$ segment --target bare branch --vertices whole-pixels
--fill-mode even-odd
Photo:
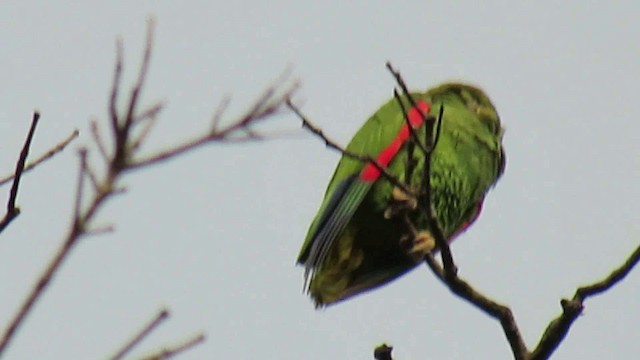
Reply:
[[[257,136],[250,132],[249,128],[258,122],[272,115],[284,105],[286,100],[297,90],[298,84],[285,86],[281,80],[271,85],[257,100],[246,114],[222,129],[217,129],[218,119],[226,106],[226,101],[221,104],[222,111],[219,109],[214,116],[213,127],[209,132],[182,143],[168,150],[160,151],[148,157],[131,161],[127,166],[126,170],[134,170],[168,160],[174,157],[209,143],[221,141],[226,141],[234,142],[250,140],[259,140],[262,136]],[[239,134],[245,133],[245,136],[235,137]]]
[[[33,169],[44,161],[48,160],[54,156],[58,153],[64,150],[68,144],[72,142],[72,141],[79,136],[79,132],[76,128],[69,136],[53,147],[41,155],[37,157],[34,161],[28,163],[24,168],[22,172],[23,174]],[[10,174],[0,179],[0,186],[1,186],[15,178],[15,174]]]
[[[121,126],[120,131],[123,133],[128,133],[130,128],[137,117],[135,114],[139,96],[146,78],[149,68],[151,54],[153,41],[153,37],[155,25],[155,22],[153,18],[149,18],[147,22],[147,34],[143,57],[139,72],[138,73],[138,78],[136,84],[132,87],[127,113]]]
[[[422,184],[424,193],[420,202],[425,213],[430,227],[430,231],[435,240],[441,255],[446,277],[454,279],[457,275],[457,268],[454,262],[452,254],[441,227],[437,219],[437,215],[432,202],[431,174],[431,156],[434,148],[429,145],[427,145],[428,152],[425,155]],[[428,144],[435,144],[437,140],[430,140],[433,135],[433,127],[429,127],[425,122],[425,143]],[[439,114],[442,116],[442,109]],[[440,122],[441,118],[436,121]]]
[[[87,161],[84,166],[85,166],[84,170],[85,174],[89,179],[92,185],[92,189],[97,192],[99,191],[100,185],[98,178],[91,166]]]
[[[140,114],[135,115],[135,117],[133,120],[133,124],[143,122],[147,120],[155,119],[164,108],[165,104],[161,102],[160,102],[149,108]]]
[[[9,198],[7,204],[7,211],[4,217],[0,222],[0,233],[19,215],[20,209],[16,207],[16,203],[20,180],[21,180],[21,176],[25,168],[26,161],[30,147],[40,115],[38,112],[34,112],[30,129],[16,165],[16,169],[14,174],[12,186],[10,190]]]
[[[596,283],[578,288],[573,298],[579,300],[584,300],[589,297],[602,293],[608,290],[626,277],[637,264],[640,260],[640,246],[638,246],[621,266],[613,271],[604,279]]]
[[[92,227],[91,223],[108,199],[124,192],[125,188],[120,186],[118,182],[126,170],[135,169],[177,156],[204,143],[215,141],[246,139],[256,139],[259,135],[248,128],[258,121],[275,114],[283,105],[285,101],[297,88],[297,84],[286,87],[277,84],[267,89],[264,95],[258,99],[251,111],[237,121],[220,130],[214,129],[192,141],[177,146],[171,151],[158,153],[142,161],[134,162],[131,158],[131,150],[140,146],[147,137],[154,118],[162,108],[158,105],[151,107],[138,113],[138,103],[148,70],[153,42],[153,20],[149,24],[143,61],[139,71],[137,82],[133,85],[127,106],[127,112],[122,116],[118,114],[117,105],[120,89],[123,64],[122,53],[122,43],[118,41],[116,47],[116,63],[109,103],[112,142],[115,146],[110,156],[103,143],[96,123],[92,122],[92,134],[101,155],[107,165],[99,178],[88,165],[86,148],[79,151],[80,161],[73,219],[65,238],[14,315],[9,321],[7,327],[0,336],[0,357],[14,337],[17,330],[42,296],[63,264],[82,237],[111,231],[113,227]],[[158,355],[164,359],[175,355],[204,341],[204,335],[200,334],[184,344],[165,350]],[[26,157],[26,150],[22,152],[14,184],[19,180]],[[92,184],[92,192],[84,194],[84,176],[89,177]],[[132,135],[136,124],[140,124],[147,121],[136,139]],[[36,115],[27,143],[31,141],[37,119]],[[15,194],[9,204],[15,206]]]
[[[434,127],[436,122],[441,122],[441,117],[435,121],[422,111],[409,91],[406,84],[398,70],[394,69],[390,62],[386,62],[386,66],[393,76],[411,105],[415,109],[419,111],[423,119],[424,125],[424,147],[415,132],[412,133],[412,138],[423,152],[424,160],[420,199],[421,208],[426,215],[430,227],[430,231],[437,245],[440,250],[444,265],[445,273],[448,277],[454,277],[457,272],[457,269],[454,263],[451,252],[445,237],[437,219],[437,215],[432,205],[431,192],[431,156],[437,141],[434,137]],[[401,99],[398,95],[396,99],[404,110]],[[442,107],[439,115],[442,116]]]
[[[584,301],[588,298],[605,292],[625,278],[638,263],[640,260],[640,245],[631,254],[622,265],[611,272],[607,277],[602,280],[589,285],[584,286],[577,289],[572,299],[564,299],[560,302],[563,309],[562,314],[550,322],[543,334],[538,344],[532,354],[530,359],[548,359],[553,353],[564,339],[573,323],[581,313],[584,307]]]
[[[156,123],[156,119],[155,114],[154,116],[146,120],[140,133],[136,139],[132,141],[130,149],[132,153],[135,153],[140,147],[143,142],[144,142]]]
[[[469,284],[457,276],[457,274],[452,277],[447,276],[445,270],[440,266],[431,254],[426,256],[425,261],[436,277],[442,281],[452,292],[481,310],[488,315],[500,321],[504,332],[511,347],[515,359],[521,360],[528,359],[528,350],[510,309],[506,306],[500,304],[490,299],[476,290]]]
[[[77,220],[80,219],[81,210],[83,194],[84,184],[84,179],[86,171],[87,165],[87,148],[80,148],[78,152],[79,156],[80,163],[78,175],[76,193],[74,209],[73,218]],[[82,224],[78,226],[83,226]]]
[[[205,340],[205,335],[201,333],[190,338],[184,342],[173,347],[169,347],[162,350],[155,354],[148,356],[142,358],[142,360],[165,360],[176,356],[204,342]]]
[[[428,151],[418,137],[416,129],[412,125],[409,118],[408,113],[400,96],[396,89],[394,89],[393,93],[397,103],[398,103],[404,116],[405,123],[410,131],[410,135],[412,140],[410,143],[422,150],[423,153],[427,153]],[[404,93],[412,104],[416,102],[409,93]],[[424,114],[422,114],[423,118],[426,122],[427,118]],[[414,156],[412,151],[407,154],[410,156]],[[414,106],[413,108],[419,109]]]
[[[144,326],[142,330],[135,334],[117,353],[110,358],[112,360],[118,360],[122,359],[129,353],[145,338],[158,327],[163,322],[169,318],[170,314],[168,310],[164,309],[158,312],[151,322]]]
[[[109,225],[87,229],[85,231],[85,235],[89,236],[100,235],[109,234],[114,232],[115,231],[115,227],[113,224],[109,224]]]
[[[319,127],[315,125],[289,100],[287,100],[287,105],[299,118],[302,122],[303,128],[307,129],[315,135],[322,139],[327,147],[340,152],[343,155],[362,162],[366,164],[369,163],[373,165],[387,180],[407,194],[415,196],[415,192],[402,182],[398,178],[392,174],[382,165],[377,162],[373,157],[352,152],[344,148],[328,138]]]
[[[96,120],[92,120],[90,123],[92,136],[95,143],[101,156],[105,163],[108,163],[110,158],[106,149],[106,147],[103,141],[100,133],[99,126]]]
[[[387,61],[385,64],[386,67],[391,73],[394,77],[397,83],[400,87],[403,93],[406,94],[410,94],[410,93],[406,84],[401,75],[392,65],[390,61]],[[411,98],[410,97],[410,102],[412,106],[412,107],[416,107],[416,105],[415,101]]]
[[[119,117],[117,107],[117,102],[119,95],[119,91],[121,84],[123,64],[123,46],[122,41],[120,38],[116,40],[116,58],[114,74],[111,94],[109,104],[110,118],[111,122],[112,132],[115,138],[119,130]]]
[[[218,132],[218,127],[223,115],[227,108],[229,104],[231,99],[230,96],[224,96],[221,101],[216,110],[212,118],[211,125],[211,132],[214,133]]]

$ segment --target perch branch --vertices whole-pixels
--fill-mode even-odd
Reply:
[[[366,155],[355,153],[344,148],[328,138],[320,128],[312,123],[308,119],[290,100],[287,100],[287,105],[298,117],[302,122],[302,126],[318,137],[323,140],[326,146],[341,153],[344,156],[366,163],[371,163],[383,176],[386,179],[394,185],[398,187],[407,194],[413,195],[414,191],[392,174],[383,166],[376,161],[373,157]]]
[[[425,124],[424,129],[424,148],[421,148],[424,156],[424,162],[420,195],[419,208],[426,216],[430,231],[440,252],[443,266],[440,266],[431,253],[425,257],[425,261],[434,274],[455,294],[469,302],[492,317],[500,321],[515,358],[519,360],[527,359],[528,351],[510,309],[488,298],[476,290],[465,281],[458,277],[457,270],[451,251],[443,232],[437,220],[437,215],[432,203],[431,178],[431,158],[439,137],[444,108],[441,105],[438,119],[429,118],[427,114],[421,113]],[[416,104],[399,72],[395,70],[388,61],[386,65],[405,95],[414,108],[417,108]],[[411,222],[405,212],[406,221]]]
[[[465,281],[456,275],[453,278],[448,276],[443,268],[435,259],[432,254],[426,256],[425,261],[434,274],[455,294],[461,298],[467,301],[493,318],[499,321],[512,350],[515,359],[522,360],[528,359],[528,351],[512,312],[509,307],[500,304],[492,300],[475,289]]]
[[[399,71],[395,70],[391,63],[387,62],[386,67],[391,72],[402,91],[404,96],[408,99],[411,106],[419,111],[424,121],[424,147],[419,147],[423,151],[424,159],[423,174],[419,202],[430,226],[430,231],[440,251],[446,276],[452,278],[456,276],[457,270],[449,247],[442,230],[437,220],[437,215],[432,205],[431,188],[431,157],[438,139],[434,139],[434,132],[435,124],[441,122],[443,108],[441,107],[440,114],[438,119],[434,119],[423,113],[417,105],[416,101],[410,93]],[[417,141],[417,145],[421,144],[417,135],[411,139]],[[400,102],[400,97],[395,98]]]

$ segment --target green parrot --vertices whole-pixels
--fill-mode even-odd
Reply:
[[[436,144],[431,156],[430,170],[431,200],[437,220],[447,241],[450,242],[477,219],[486,193],[493,186],[504,171],[505,157],[501,141],[503,132],[498,114],[487,95],[476,87],[459,83],[446,83],[422,93],[411,93],[415,107],[404,96],[402,108],[395,97],[383,105],[358,131],[346,148],[348,152],[370,156],[415,194],[411,196],[387,179],[374,164],[343,155],[332,177],[319,210],[309,229],[297,261],[305,267],[305,286],[318,307],[328,305],[383,285],[409,271],[421,263],[425,255],[437,249],[425,215],[419,211],[415,195],[423,183],[424,151],[413,144],[407,119],[417,134],[424,134],[424,115],[437,118],[442,105],[443,110]],[[404,204],[412,210],[408,213],[418,235],[410,236],[405,217],[398,216],[398,204]],[[406,171],[411,160],[413,172]],[[403,109],[408,109],[406,118]]]

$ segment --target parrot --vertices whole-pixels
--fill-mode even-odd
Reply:
[[[424,260],[426,255],[438,251],[427,216],[417,205],[416,194],[424,188],[425,147],[416,146],[416,139],[425,139],[425,122],[438,118],[429,165],[430,200],[436,220],[447,243],[466,230],[479,216],[486,193],[493,187],[504,172],[506,160],[502,144],[503,130],[497,111],[486,93],[477,87],[466,83],[450,82],[431,88],[425,92],[415,91],[391,99],[376,111],[357,132],[347,146],[328,185],[318,212],[311,224],[296,262],[305,267],[304,286],[318,308],[330,305],[384,285],[413,269]],[[399,216],[402,208],[407,208],[414,232],[408,232],[406,217]],[[378,164],[350,156],[346,153],[367,156]],[[394,183],[383,171],[398,180]],[[406,185],[402,189],[397,183]],[[410,165],[413,171],[407,171]]]

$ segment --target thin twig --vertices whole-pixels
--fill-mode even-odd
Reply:
[[[430,140],[433,136],[433,127],[425,126],[425,142],[429,151],[425,155],[423,180],[424,198],[423,196],[422,206],[430,226],[430,231],[440,251],[446,277],[453,279],[457,276],[457,267],[453,259],[453,256],[443,231],[437,219],[437,215],[434,208],[432,200],[431,171],[431,156],[434,149],[430,144],[435,144],[438,140]],[[439,118],[438,122],[442,122]]]
[[[112,360],[118,360],[122,359],[129,353],[145,338],[158,327],[163,322],[169,318],[170,314],[168,310],[164,309],[157,313],[152,320],[152,321],[147,324],[126,343],[117,353],[110,358]]]
[[[414,133],[416,143],[423,152],[424,159],[422,183],[420,191],[421,199],[419,202],[423,211],[426,216],[430,231],[442,256],[445,273],[448,277],[455,277],[457,270],[449,247],[441,227],[440,227],[435,210],[432,203],[431,178],[431,158],[437,139],[434,139],[434,127],[436,122],[440,122],[441,119],[434,120],[422,111],[409,91],[407,86],[400,73],[394,69],[390,62],[386,62],[386,66],[393,76],[403,92],[403,94],[409,101],[412,107],[419,110],[424,122],[424,146],[420,146],[422,143]],[[442,116],[442,109],[439,115]]]
[[[231,100],[230,96],[226,95],[221,100],[212,117],[211,126],[211,133],[215,133],[219,131],[218,130],[219,124],[222,118],[222,116],[225,112],[229,105]]]
[[[414,158],[414,151],[416,146],[421,147],[419,148],[426,152],[421,143],[411,122],[403,102],[397,90],[394,87],[393,95],[402,112],[405,123],[410,132],[411,140],[407,142],[407,147],[406,152],[407,154],[405,170],[405,182],[410,186],[413,176],[414,166],[418,163]],[[418,232],[413,231],[411,236],[415,237]],[[406,224],[413,229],[412,224]],[[407,211],[408,209],[403,210]]]
[[[584,286],[577,289],[572,299],[563,299],[561,303],[563,310],[562,314],[555,319],[551,321],[545,330],[538,344],[531,355],[531,360],[546,359],[550,357],[567,335],[570,328],[574,322],[582,312],[585,300],[592,296],[598,295],[608,290],[625,278],[640,261],[640,245],[631,254],[622,265],[615,269],[606,277],[602,280],[589,285]]]
[[[9,197],[7,204],[7,210],[5,216],[0,222],[0,233],[19,215],[20,209],[16,207],[16,203],[20,180],[25,167],[26,159],[27,159],[30,147],[40,115],[38,112],[34,112],[30,128],[26,139],[17,162]]]
[[[79,136],[79,132],[76,128],[69,136],[53,147],[48,150],[44,153],[39,156],[34,160],[28,163],[24,168],[22,172],[23,174],[30,171],[43,162],[51,158],[58,153],[65,149],[67,145]],[[15,178],[15,174],[10,174],[0,179],[0,186],[1,186]]]
[[[155,125],[157,120],[153,117],[146,120],[139,135],[131,143],[130,150],[133,154],[139,149],[141,145],[146,139]]]
[[[625,278],[640,260],[640,246],[638,246],[621,266],[613,271],[604,279],[596,283],[578,288],[574,296],[574,299],[582,301],[591,296],[597,295],[606,291]]]
[[[345,156],[362,162],[366,164],[369,163],[373,165],[385,178],[395,186],[399,188],[408,195],[415,196],[414,191],[392,174],[383,166],[376,161],[373,157],[352,152],[344,148],[328,138],[319,127],[315,125],[289,100],[287,100],[287,105],[299,118],[302,122],[302,126],[323,140],[326,146],[341,153]]]
[[[137,116],[135,115],[139,97],[149,69],[152,47],[155,22],[153,18],[149,18],[147,22],[146,41],[142,62],[138,74],[138,78],[132,89],[130,97],[128,109],[124,121],[121,125],[120,130],[123,133],[128,133],[130,128]]]
[[[406,109],[400,95],[397,91],[397,89],[394,89],[393,93],[397,103],[398,103],[404,116],[405,123],[409,129],[411,138],[412,139],[411,143],[416,146],[424,153],[428,152],[425,146],[419,138],[416,130],[412,124],[409,118],[409,113]],[[414,104],[416,103],[415,101],[409,93],[403,93],[410,99],[409,101]],[[413,106],[416,110],[420,111],[419,107]],[[427,120],[423,113],[423,120]],[[413,156],[412,151],[408,155]]]
[[[407,98],[412,108],[417,109],[420,113],[423,119],[425,126],[426,130],[429,134],[433,135],[433,131],[434,121],[429,121],[429,114],[425,114],[417,105],[417,103],[411,94],[406,84],[399,71],[396,70],[388,60],[385,65],[386,67],[393,76],[403,93]],[[432,136],[429,143],[425,143],[423,147],[422,144],[419,140],[419,137],[414,133],[412,137],[415,141],[425,153],[431,153],[434,147],[437,140],[433,140]]]
[[[88,177],[91,183],[93,190],[96,192],[100,191],[100,186],[98,178],[91,166],[88,162],[86,162],[84,171],[86,176]]]
[[[287,98],[297,90],[298,84],[294,83],[288,86],[284,86],[282,82],[276,82],[265,90],[265,91],[252,106],[250,111],[229,125],[221,129],[217,129],[217,126],[213,126],[210,132],[197,136],[170,149],[158,152],[145,158],[130,161],[125,170],[134,170],[164,161],[208,143],[220,141],[239,142],[251,140],[259,140],[260,138],[246,132],[247,128],[264,119],[272,115],[283,106]],[[245,136],[235,137],[240,131],[245,131]],[[214,119],[222,115],[219,109],[214,116]],[[284,90],[278,95],[278,90],[284,87]],[[221,106],[226,107],[224,101]]]
[[[410,93],[407,86],[399,72],[395,70],[390,61],[387,61],[385,64],[386,67],[391,73],[394,77],[397,83],[400,87],[402,91],[405,95]],[[416,107],[416,105],[415,101],[411,98],[410,97],[410,102],[412,106],[412,107]]]
[[[104,226],[87,229],[85,231],[85,235],[90,236],[102,235],[107,234],[113,233],[115,231],[115,227],[113,224],[109,224]]]
[[[161,102],[154,105],[147,109],[143,112],[139,114],[136,114],[134,119],[133,120],[133,124],[138,123],[146,121],[146,120],[155,119],[164,108],[165,104]]]
[[[96,120],[92,120],[90,123],[91,131],[93,139],[104,162],[108,163],[110,158],[107,152],[106,147],[103,141],[100,133],[99,126]]]
[[[440,138],[442,123],[444,112],[444,106],[441,104],[439,109],[439,113],[434,124],[435,130],[435,134],[432,147],[434,150],[437,145]]]
[[[176,356],[190,349],[191,349],[205,341],[205,335],[201,333],[190,338],[184,342],[175,346],[166,348],[152,355],[147,356],[142,358],[142,360],[165,360]]]
[[[119,37],[116,41],[116,57],[114,73],[112,87],[109,104],[110,120],[111,125],[113,134],[115,138],[119,130],[120,125],[119,122],[119,117],[117,107],[117,102],[119,95],[119,91],[121,84],[123,65],[123,46],[122,41]]]
[[[73,214],[73,219],[80,219],[84,186],[84,178],[86,173],[87,163],[87,148],[80,148],[78,152],[79,156],[80,165],[78,175],[76,192],[74,209]],[[78,224],[82,227],[83,225]]]

